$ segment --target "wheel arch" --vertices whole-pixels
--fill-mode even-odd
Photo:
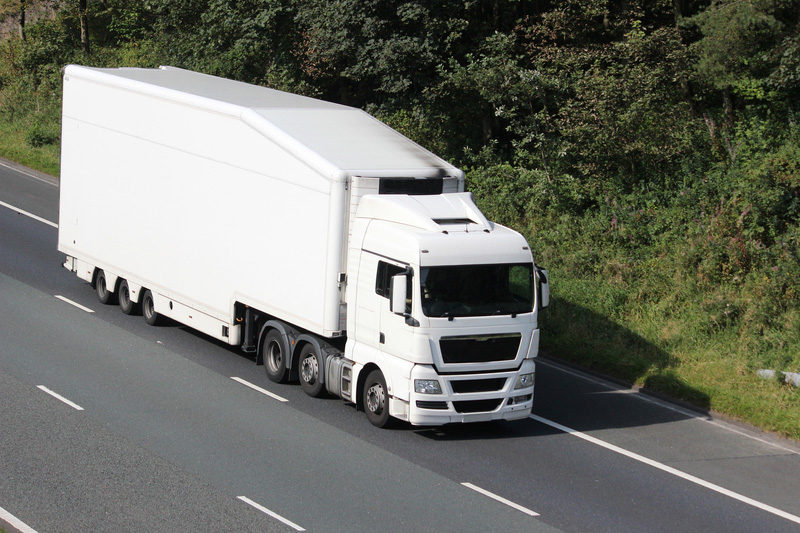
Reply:
[[[370,362],[360,369],[358,375],[355,390],[355,397],[357,410],[362,411],[364,410],[363,399],[363,391],[366,380],[370,373],[374,370],[380,370],[386,380],[386,375],[380,367],[375,362]]]
[[[96,289],[97,278],[100,272],[103,272],[106,279],[107,290],[114,293],[116,295],[119,285],[119,283],[122,278],[115,274],[110,272],[107,270],[98,266],[94,266],[90,283],[90,286],[94,289]]]
[[[297,337],[292,348],[291,359],[291,375],[297,378],[299,371],[300,355],[304,347],[309,344],[313,346],[315,351],[319,366],[319,381],[324,384],[326,380],[325,377],[326,362],[328,354],[324,344],[319,341],[315,336],[304,333]]]
[[[264,358],[263,341],[266,334],[272,330],[276,330],[280,333],[280,337],[283,343],[282,348],[289,358],[287,362],[287,367],[292,368],[294,364],[294,352],[297,336],[297,332],[287,324],[278,320],[273,319],[265,322],[260,329],[258,336],[257,347],[256,365],[264,365]]]

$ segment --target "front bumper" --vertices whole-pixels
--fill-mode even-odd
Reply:
[[[411,374],[409,402],[403,407],[407,414],[407,420],[414,425],[440,425],[448,423],[522,419],[528,417],[532,411],[534,386],[514,390],[518,375],[536,372],[534,360],[524,360],[520,370],[474,374],[440,375],[431,367],[419,365],[415,366]],[[439,381],[442,389],[442,394],[423,394],[414,392],[413,385],[415,379],[435,379]]]

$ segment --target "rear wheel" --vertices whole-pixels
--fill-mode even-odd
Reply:
[[[366,415],[370,423],[377,427],[384,428],[389,426],[391,422],[389,414],[389,401],[385,379],[381,371],[376,369],[369,373],[364,384],[363,393],[363,404]]]
[[[103,270],[99,270],[96,276],[95,283],[95,288],[98,299],[103,304],[111,304],[115,303],[115,296],[114,292],[108,290],[106,278],[105,274]]]
[[[162,316],[154,310],[154,298],[152,292],[149,290],[145,290],[142,295],[141,299],[142,313],[147,324],[154,326],[159,325],[162,321]]]
[[[323,396],[325,392],[323,384],[320,379],[320,367],[316,349],[312,344],[306,344],[300,353],[299,368],[299,379],[301,387],[309,396],[317,398]]]
[[[287,383],[289,376],[289,370],[286,364],[286,359],[287,355],[284,349],[284,345],[281,334],[278,330],[272,329],[267,333],[263,342],[263,355],[265,371],[269,379],[276,383]]]
[[[138,304],[132,301],[129,286],[127,280],[122,279],[119,283],[118,293],[119,307],[124,314],[129,315],[137,314],[139,310]]]

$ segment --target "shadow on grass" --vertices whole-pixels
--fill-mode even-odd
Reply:
[[[630,330],[591,310],[555,297],[541,322],[543,355],[537,364],[536,388],[533,414],[577,430],[587,432],[597,430],[651,426],[670,423],[709,414],[710,399],[706,394],[686,384],[675,372],[676,360],[666,352]],[[536,422],[527,423],[499,423],[452,425],[435,428],[413,428],[419,435],[438,441],[476,440],[539,437],[561,433],[556,428]],[[676,402],[689,409],[667,409],[651,401],[635,401],[634,396],[651,395]],[[602,384],[601,380],[610,380],[620,387],[615,391]],[[634,383],[644,384],[639,390],[631,388]],[[592,374],[602,379],[593,379]]]
[[[675,371],[678,361],[668,353],[639,335],[609,319],[587,308],[555,297],[542,322],[542,350],[551,356],[591,371],[599,373],[627,384],[640,384],[646,390],[668,398],[685,402],[706,413],[710,405],[710,399],[706,394],[686,384]]]

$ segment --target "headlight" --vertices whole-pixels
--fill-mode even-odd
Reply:
[[[514,387],[515,390],[520,389],[528,388],[534,386],[535,373],[530,373],[524,374],[518,376],[516,383]]]
[[[443,394],[438,380],[414,379],[415,391],[416,393],[427,394]]]

